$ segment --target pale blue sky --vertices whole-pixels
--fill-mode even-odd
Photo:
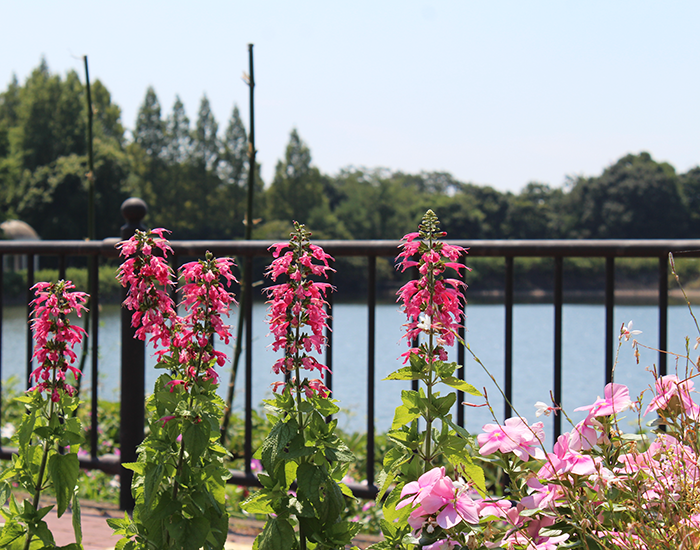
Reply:
[[[627,152],[649,151],[655,159],[669,161],[680,173],[700,163],[700,2],[625,0],[589,1],[431,1],[423,0],[327,1],[135,1],[105,2],[0,0],[0,88],[4,89],[14,72],[22,82],[45,55],[51,70],[62,74],[74,67],[84,79],[81,56],[88,54],[92,79],[102,79],[123,111],[122,122],[131,129],[148,85],[154,86],[166,116],[179,93],[193,123],[203,93],[208,94],[222,133],[235,102],[248,122],[248,88],[239,77],[248,67],[247,43],[255,43],[256,105],[256,141],[265,181],[269,182],[294,126],[311,148],[314,164],[331,175],[347,165],[390,168],[406,171],[445,170],[461,180],[517,191],[531,180],[561,186],[567,175],[595,175]]]

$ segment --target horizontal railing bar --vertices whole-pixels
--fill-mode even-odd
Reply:
[[[676,255],[691,257],[700,257],[700,240],[694,239],[664,240],[642,240],[450,240],[451,244],[469,248],[470,257],[510,256],[524,257],[659,257],[672,252]],[[0,241],[0,254],[69,255],[81,256],[100,255],[107,257],[117,257],[119,252],[115,247],[119,239],[111,238],[100,241]],[[171,247],[178,256],[201,256],[207,251],[221,255],[267,256],[273,241],[171,241]],[[391,240],[360,240],[354,241],[320,240],[314,242],[332,255],[349,256],[377,256],[392,257],[396,255],[399,241]]]

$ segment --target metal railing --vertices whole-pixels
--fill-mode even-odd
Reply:
[[[668,255],[671,251],[677,256],[700,257],[700,240],[520,240],[449,240],[453,244],[469,248],[469,257],[503,257],[505,262],[504,300],[505,314],[505,358],[504,389],[507,400],[512,402],[513,356],[514,257],[550,257],[554,259],[553,303],[554,307],[554,400],[561,403],[562,391],[562,344],[563,258],[597,257],[605,259],[605,381],[612,378],[614,346],[619,330],[613,326],[613,309],[615,301],[615,258],[658,258],[659,349],[666,350],[668,310]],[[90,342],[92,349],[90,457],[81,459],[82,467],[122,474],[122,508],[129,508],[131,496],[128,478],[117,457],[100,457],[97,453],[97,413],[99,362],[99,303],[98,270],[100,258],[117,258],[115,246],[119,239],[108,239],[101,241],[54,241],[20,242],[0,241],[0,263],[5,255],[25,255],[27,259],[27,303],[32,299],[29,289],[34,283],[34,258],[38,256],[58,257],[59,277],[65,277],[66,257],[86,257],[91,275],[92,312]],[[375,316],[377,301],[377,258],[396,256],[399,241],[316,241],[330,254],[336,257],[367,257],[367,444],[366,484],[351,487],[359,497],[372,497],[376,494],[374,462],[375,448],[374,408],[375,344]],[[143,436],[144,364],[144,343],[132,339],[127,314],[122,322],[122,358],[121,461],[128,462],[134,460],[137,446]],[[268,248],[271,242],[259,241],[172,241],[176,263],[181,257],[203,257],[207,250],[218,256],[236,256],[242,259],[248,272],[252,272],[253,258],[269,256]],[[251,470],[252,446],[252,301],[248,299],[245,314],[245,406],[244,471],[234,472],[230,482],[247,486],[259,485]],[[27,380],[32,369],[31,330],[28,326],[27,350]],[[660,352],[658,364],[659,374],[666,374],[666,355]],[[332,332],[328,332],[329,344],[326,362],[332,370]],[[457,406],[457,424],[464,426],[464,406]],[[465,349],[458,345],[457,362],[464,365]],[[561,419],[558,415],[554,421],[555,438],[561,431]],[[0,353],[2,349],[2,298],[0,294]],[[0,458],[9,458],[12,451],[0,448]],[[509,417],[512,409],[505,403],[505,418]],[[252,284],[249,276],[247,292],[252,297]],[[0,354],[0,382],[2,378],[2,358]],[[459,394],[457,404],[465,398]],[[332,375],[327,384],[332,388]],[[0,270],[0,289],[3,282]]]

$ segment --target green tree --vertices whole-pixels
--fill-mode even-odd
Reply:
[[[218,125],[211,110],[208,99],[205,94],[201,99],[193,142],[193,154],[194,162],[202,169],[209,171],[216,170],[218,164],[220,152],[220,141],[218,137]]]
[[[568,236],[576,238],[677,238],[687,235],[689,214],[681,192],[679,180],[673,167],[667,163],[656,163],[649,153],[643,152],[638,155],[627,155],[605,170],[601,176],[589,178],[579,177],[566,199],[566,204],[573,213],[574,224],[569,228]]]
[[[248,159],[248,139],[246,130],[241,119],[238,107],[234,106],[232,114],[227,128],[224,137],[220,159],[219,171],[224,181],[232,185],[239,187],[245,186],[246,182]]]
[[[311,166],[311,153],[309,148],[301,139],[296,129],[292,129],[286,150],[284,159],[277,162],[274,179],[267,193],[268,216],[270,221],[275,220],[282,221],[286,223],[293,220],[305,224],[314,232],[314,236],[319,238],[319,231],[327,230],[333,219],[330,215],[329,201],[324,192],[324,183],[320,171],[315,167]],[[312,215],[317,223],[315,227],[311,220]]]
[[[138,111],[134,134],[134,140],[150,157],[155,158],[159,157],[162,153],[165,146],[165,125],[161,116],[161,107],[154,89],[149,86],[146,93],[144,100]]]
[[[696,238],[700,237],[700,166],[696,166],[678,177],[682,190],[689,219],[688,230],[686,236],[689,238]]]
[[[171,164],[175,164],[182,163],[188,160],[191,154],[192,146],[192,138],[190,130],[190,121],[186,114],[184,106],[179,97],[177,96],[171,112],[166,121],[166,139],[167,143],[165,152],[167,161]]]

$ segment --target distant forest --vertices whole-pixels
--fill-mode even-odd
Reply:
[[[403,173],[386,170],[349,167],[334,175],[324,174],[313,166],[310,148],[293,128],[284,157],[277,162],[273,180],[266,183],[258,177],[255,190],[254,239],[278,239],[287,237],[293,219],[308,225],[317,239],[397,239],[415,228],[426,208],[433,208],[452,239],[647,238],[700,238],[700,166],[679,175],[670,164],[657,162],[647,153],[624,156],[597,176],[571,178],[560,188],[537,182],[528,183],[520,193],[501,192],[490,187],[459,181],[444,172]],[[132,132],[126,132],[121,119],[121,111],[99,79],[91,87],[94,109],[94,140],[98,238],[117,236],[122,221],[116,208],[127,196],[140,196],[150,205],[146,224],[172,229],[172,239],[235,239],[243,237],[247,171],[247,131],[235,106],[224,130],[215,119],[206,96],[201,99],[196,121],[192,124],[180,99],[165,113],[153,88],[147,89]],[[0,95],[0,221],[18,218],[32,225],[43,239],[84,239],[87,235],[86,90],[77,73],[70,72],[64,77],[52,73],[43,61],[21,85],[15,77]]]

